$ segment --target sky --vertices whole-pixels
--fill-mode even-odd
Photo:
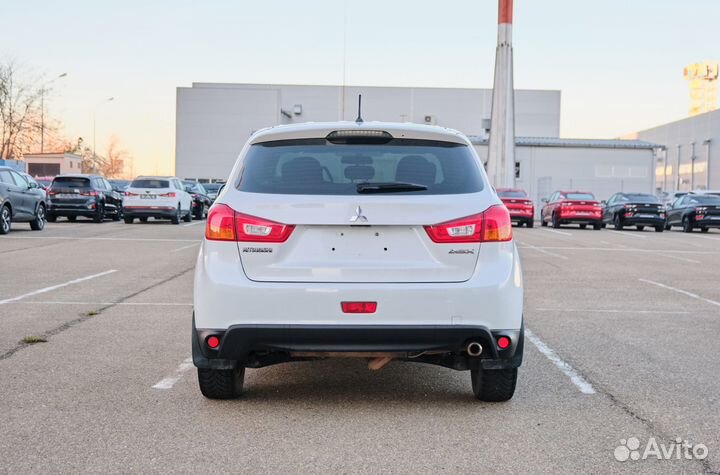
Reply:
[[[94,114],[98,153],[104,153],[113,134],[134,157],[134,173],[174,173],[175,113],[176,88],[188,86],[193,82],[219,82],[334,85],[342,83],[344,74],[347,85],[450,87],[491,87],[496,39],[497,0],[334,0],[195,1],[177,0],[128,0],[111,2],[80,0],[1,0],[0,60],[16,60],[27,77],[49,80],[65,72],[68,76],[54,81],[47,102],[48,114],[64,123],[64,135],[91,143]],[[718,34],[719,0],[515,0],[514,36],[515,86],[520,89],[553,89],[562,91],[561,136],[566,137],[606,138],[615,137],[686,117],[689,99],[682,71],[687,64],[720,57]]]

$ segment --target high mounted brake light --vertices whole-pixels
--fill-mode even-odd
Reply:
[[[512,240],[512,228],[510,215],[506,207],[502,205],[494,205],[482,213],[439,224],[424,227],[431,240],[436,243],[469,243],[492,242],[504,242]]]
[[[294,226],[267,220],[237,212],[225,204],[219,204],[211,207],[207,219],[205,236],[207,240],[224,241],[282,243],[286,241],[294,229]]]
[[[351,129],[349,130],[337,130],[332,132],[326,136],[326,140],[335,144],[382,144],[390,141],[394,138],[389,132],[379,130]]]

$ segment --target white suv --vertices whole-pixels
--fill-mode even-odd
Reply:
[[[467,138],[458,132],[438,127],[408,124],[335,122],[279,126],[256,132],[245,145],[223,191],[210,210],[195,273],[192,349],[202,394],[210,398],[233,398],[241,393],[245,370],[284,362],[331,357],[368,357],[370,369],[378,369],[393,360],[429,363],[459,370],[470,370],[474,395],[482,401],[503,401],[512,398],[523,353],[523,288],[520,261],[513,241],[510,215],[488,182],[483,166]]]
[[[144,222],[150,217],[162,219],[170,219],[173,224],[178,224],[182,218],[186,223],[192,221],[192,196],[186,192],[182,181],[177,177],[140,176],[133,181],[124,193],[123,202],[123,214],[125,223],[130,224],[137,218]]]

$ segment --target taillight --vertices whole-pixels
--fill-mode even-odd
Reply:
[[[497,205],[489,208],[482,213],[439,224],[424,227],[431,240],[437,243],[464,243],[487,242],[503,242],[512,240],[512,229],[510,216],[506,207],[502,205]]]
[[[207,219],[205,236],[207,240],[228,241],[261,242],[279,243],[286,242],[295,226],[275,222],[239,213],[223,203],[211,207]]]
[[[574,203],[570,202],[563,202],[562,201],[561,206],[565,206],[565,207],[569,206],[573,206]]]
[[[98,192],[93,190],[91,191],[87,191],[79,193],[83,196],[90,196],[94,197],[98,196]]]
[[[341,302],[341,306],[343,313],[359,314],[362,313],[362,314],[375,313],[377,309],[377,302]]]
[[[47,194],[50,196],[54,196],[58,194],[58,192],[57,191],[49,190],[48,189]]]
[[[131,192],[126,191],[126,192],[122,193],[124,194],[124,196],[130,197],[134,197],[139,196],[139,194]]]
[[[176,197],[176,193],[174,192],[167,192],[169,193],[160,194],[157,196],[163,197],[167,197],[172,198]]]

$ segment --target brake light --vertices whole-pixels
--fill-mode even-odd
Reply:
[[[282,243],[288,239],[295,226],[270,221],[236,212],[224,203],[212,206],[207,217],[205,238],[209,240],[228,241],[259,242]]]
[[[134,197],[139,196],[139,194],[131,192],[126,191],[125,193],[124,191],[124,196],[130,197]]]
[[[561,206],[573,206],[574,203],[570,202],[563,202],[562,201]]]
[[[47,194],[50,196],[54,196],[58,194],[58,192],[57,191],[49,190],[48,189]]]
[[[375,313],[377,309],[377,302],[341,302],[341,306],[343,313],[359,314],[362,313],[362,314]]]
[[[510,216],[506,207],[502,205],[494,205],[482,213],[439,224],[424,227],[431,240],[436,243],[464,243],[487,242],[503,242],[512,240],[512,229]]]
[[[98,196],[98,192],[93,190],[91,191],[89,191],[81,192],[80,195],[85,196],[90,196],[94,197]]]
[[[163,197],[167,197],[172,198],[176,197],[176,193],[174,192],[167,192],[169,193],[160,194],[157,196]]]

